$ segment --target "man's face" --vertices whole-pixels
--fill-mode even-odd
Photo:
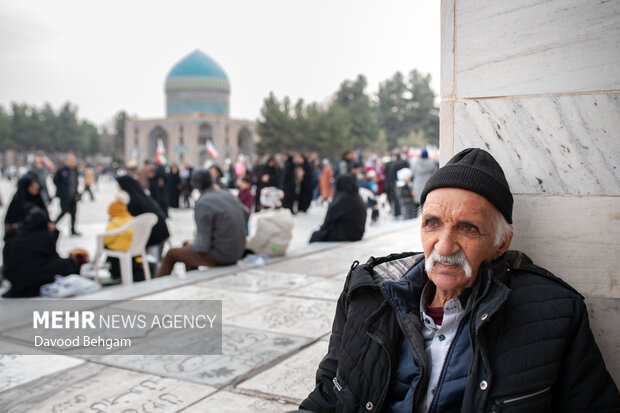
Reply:
[[[71,155],[69,156],[68,156],[65,163],[66,163],[66,167],[67,166],[70,168],[72,168],[76,166],[76,160],[75,156]]]
[[[463,266],[439,261],[431,269],[427,271],[429,278],[436,286],[440,290],[447,293],[450,298],[460,295],[464,289],[472,286],[475,281],[479,268],[483,261],[491,261],[499,256],[507,249],[507,245],[498,247],[493,245],[497,210],[487,199],[473,192],[456,188],[440,188],[432,191],[427,195],[422,216],[421,238],[427,263],[434,249],[442,257],[462,254],[471,269],[471,278],[468,278]]]

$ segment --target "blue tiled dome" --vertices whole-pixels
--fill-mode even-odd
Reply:
[[[223,69],[211,58],[197,49],[176,63],[167,76],[165,86],[167,116],[194,113],[196,112],[219,115],[228,115],[230,84],[227,76]]]
[[[211,58],[199,50],[195,50],[195,51],[183,58],[172,68],[166,79],[192,76],[219,78],[228,81],[228,77],[222,68]]]

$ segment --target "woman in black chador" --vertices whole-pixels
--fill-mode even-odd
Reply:
[[[298,207],[298,212],[306,212],[309,208],[311,204],[313,195],[314,185],[314,179],[313,175],[312,166],[310,162],[306,156],[302,156],[302,161],[298,168],[300,172],[299,174],[300,178],[299,188]]]
[[[358,192],[358,188],[355,177],[349,174],[341,175],[337,178],[334,197],[328,208],[324,222],[320,228],[312,234],[310,242],[333,241],[357,241],[362,239],[365,230],[366,214],[366,207]]]
[[[47,211],[37,206],[32,206],[9,243],[5,246],[6,250],[3,272],[4,277],[11,282],[11,289],[5,293],[2,297],[27,297],[38,296],[40,287],[45,284],[54,282],[55,275],[67,275],[79,272],[79,265],[75,259],[67,258],[61,258],[57,253],[56,244],[59,233],[54,224],[50,223]]]
[[[17,190],[10,203],[5,218],[5,240],[15,233],[20,224],[24,219],[29,209],[34,206],[41,208],[47,215],[47,210],[44,202],[40,194],[40,188],[38,180],[35,175],[28,173],[18,180]]]
[[[121,189],[129,195],[130,199],[127,207],[129,214],[135,217],[143,213],[151,212],[158,216],[158,221],[152,229],[151,234],[147,242],[147,247],[157,246],[159,254],[157,258],[159,259],[163,248],[163,244],[170,236],[166,221],[166,216],[160,207],[153,198],[146,194],[144,190],[137,180],[129,176],[117,177],[117,182]]]

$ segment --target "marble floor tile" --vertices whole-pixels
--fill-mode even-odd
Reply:
[[[276,297],[268,304],[259,307],[255,307],[247,311],[228,318],[225,322],[237,326],[251,328],[313,338],[319,337],[331,330],[336,303],[332,301],[315,300],[284,297]]]
[[[84,363],[84,361],[78,358],[69,357],[58,355],[20,355],[25,350],[20,346],[5,342],[0,342],[1,351],[0,360],[0,392],[1,392],[58,372]]]
[[[269,413],[288,412],[297,409],[297,405],[288,403],[281,401],[275,401],[224,391],[220,391],[202,400],[196,404],[183,411],[183,413],[202,413],[207,412],[230,413]]]
[[[299,288],[293,289],[285,293],[284,295],[290,297],[300,297],[320,299],[337,300],[341,293],[345,282],[346,275],[338,275],[330,278],[316,277],[308,277],[308,284]]]
[[[300,287],[308,283],[307,276],[299,273],[283,272],[273,271],[268,267],[264,269],[249,269],[202,283],[201,286],[212,288],[250,292],[267,292],[272,294],[276,294]]]
[[[300,401],[306,398],[315,386],[315,377],[317,368],[321,360],[327,352],[328,343],[324,341],[319,341],[291,357],[283,361],[277,365],[242,383],[237,387],[242,389],[259,391],[265,393],[292,398]]]
[[[209,282],[195,284],[174,289],[143,297],[139,299],[154,300],[222,300],[223,323],[228,323],[228,318],[240,312],[243,312],[251,308],[263,305],[272,301],[274,297],[253,293],[213,288],[210,287]]]
[[[43,377],[37,380],[0,393],[0,405],[4,413],[59,412],[67,413],[90,412],[110,413],[115,412],[176,412],[216,391],[212,387],[89,363],[85,363],[74,368]]]
[[[143,356],[125,355],[85,356],[90,360],[105,364],[187,381],[204,384],[219,388],[229,384],[241,376],[301,347],[309,341],[307,338],[234,327],[230,326],[224,326],[222,355],[203,355],[189,356],[171,355],[159,356],[147,355]]]

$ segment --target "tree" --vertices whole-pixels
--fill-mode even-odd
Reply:
[[[347,110],[350,119],[351,127],[350,131],[352,147],[365,148],[370,146],[377,140],[378,134],[378,126],[376,116],[375,109],[371,103],[370,97],[365,93],[367,82],[366,77],[360,74],[355,81],[346,80],[340,85],[340,89],[336,93],[335,101],[345,109]]]
[[[262,119],[257,120],[257,132],[260,136],[261,140],[257,145],[257,150],[260,155],[270,153],[276,153],[290,150],[292,148],[291,139],[293,132],[293,122],[290,113],[290,100],[286,97],[282,104],[277,100],[272,91],[267,99],[265,99],[261,111]]]
[[[123,109],[115,115],[114,122],[114,130],[115,130],[114,134],[118,137],[121,147],[124,147],[125,141],[125,124],[128,117],[127,113]]]
[[[0,106],[0,148],[8,148],[12,146],[11,120],[11,118],[2,106]]]
[[[422,76],[417,70],[412,70],[406,82],[404,76],[399,71],[391,78],[380,84],[378,95],[379,103],[378,107],[380,126],[384,129],[388,147],[392,149],[398,146],[399,140],[403,142],[414,136],[421,137],[427,143],[438,144],[439,138],[439,124],[438,111],[434,104],[435,95],[430,86],[431,75]]]

